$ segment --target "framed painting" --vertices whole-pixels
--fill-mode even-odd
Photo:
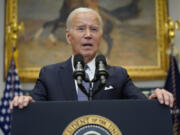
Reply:
[[[22,0],[6,0],[6,27],[5,31],[6,35],[5,46],[5,71],[6,75],[12,53],[12,45],[16,45],[17,52],[15,58],[21,81],[35,81],[37,78],[41,67],[46,65],[60,62],[65,60],[71,56],[71,46],[67,44],[65,37],[65,23],[68,15],[75,7],[89,7],[95,9],[102,16],[104,24],[104,32],[101,44],[99,50],[99,52],[105,55],[109,64],[112,65],[122,66],[126,68],[132,79],[139,80],[158,79],[166,77],[168,66],[168,57],[166,53],[168,46],[168,34],[165,25],[168,19],[168,15],[167,8],[168,4],[166,0],[87,0],[32,0],[28,1]],[[25,30],[23,34],[18,32],[24,28]],[[20,25],[20,21],[23,25]]]

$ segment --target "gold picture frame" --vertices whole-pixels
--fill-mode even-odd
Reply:
[[[129,74],[133,80],[144,80],[161,79],[165,78],[167,74],[169,59],[169,58],[166,52],[169,47],[168,46],[168,31],[166,27],[166,26],[168,19],[168,4],[167,0],[154,0],[155,5],[155,15],[154,17],[156,21],[155,22],[156,36],[155,34],[157,48],[156,46],[156,52],[154,52],[156,55],[155,61],[156,61],[154,65],[142,65],[144,64],[138,65],[123,65],[127,70]],[[10,64],[10,62],[12,54],[12,47],[15,46],[17,47],[15,58],[19,76],[20,76],[20,80],[26,82],[34,82],[38,77],[40,69],[43,66],[37,66],[33,67],[29,66],[25,67],[21,66],[21,61],[18,61],[19,54],[19,50],[17,46],[19,45],[18,39],[19,33],[23,31],[24,25],[23,27],[23,23],[19,23],[18,10],[18,0],[6,0],[6,8],[5,39],[5,69],[4,67],[5,72],[5,76],[7,75],[7,71]],[[115,18],[111,17],[109,18],[113,19]],[[26,29],[26,24],[25,26],[25,31]],[[110,62],[111,63],[112,62],[108,60],[108,62]]]

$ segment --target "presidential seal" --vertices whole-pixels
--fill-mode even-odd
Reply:
[[[67,126],[63,132],[63,135],[122,135],[122,134],[119,128],[110,120],[104,117],[97,115],[87,115],[80,117],[74,120]]]

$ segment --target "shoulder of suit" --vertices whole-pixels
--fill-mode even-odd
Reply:
[[[40,70],[53,70],[62,68],[66,65],[67,61],[63,61],[65,62],[62,62],[54,64],[47,65],[41,68],[43,69]]]
[[[47,65],[41,68],[43,69],[40,70],[46,69],[50,69],[48,70],[53,69],[63,68],[68,65],[71,64],[71,57],[65,61],[53,64]]]
[[[128,77],[128,75],[127,70],[124,68],[120,66],[109,66],[109,67],[108,71],[110,76],[117,77],[123,78],[121,77],[126,78]]]

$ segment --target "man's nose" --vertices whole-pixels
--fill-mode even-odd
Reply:
[[[90,29],[86,29],[85,34],[85,38],[91,38],[92,36]]]

